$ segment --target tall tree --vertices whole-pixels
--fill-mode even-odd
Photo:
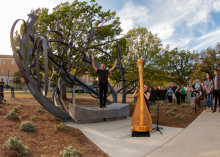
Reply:
[[[123,60],[124,64],[125,64],[129,65],[127,69],[128,73],[125,77],[129,80],[134,80],[139,77],[137,63],[137,59],[141,57],[144,61],[143,68],[144,73],[143,74],[144,83],[155,86],[161,85],[165,85],[164,84],[167,78],[166,75],[166,71],[165,71],[163,66],[161,66],[165,60],[166,63],[166,61],[163,56],[164,52],[161,41],[157,34],[153,34],[145,28],[138,26],[140,27],[129,30],[127,34],[131,35],[131,39],[127,39],[128,46],[130,52],[125,54],[125,56]]]
[[[177,48],[174,49],[168,52],[169,57],[170,57],[167,68],[168,68],[168,72],[171,80],[176,83],[180,85],[182,84],[187,85],[190,78],[189,75],[191,74],[193,65],[193,56],[190,51],[183,50],[179,51],[178,50]]]
[[[68,3],[62,3],[53,8],[53,11],[50,15],[47,8],[39,8],[34,11],[35,14],[40,16],[34,26],[34,30],[40,35],[44,32],[48,30],[57,30],[63,34],[63,43],[71,43],[73,40],[73,46],[64,57],[65,60],[70,60],[72,64],[68,67],[68,63],[64,62],[64,67],[70,71],[77,68],[79,64],[82,65],[83,52],[78,52],[87,46],[89,46],[89,50],[85,52],[83,51],[88,57],[91,52],[97,57],[95,57],[98,61],[102,60],[101,61],[107,64],[111,64],[108,56],[101,51],[104,51],[108,54],[112,55],[112,51],[106,51],[113,45],[109,44],[104,45],[103,43],[109,42],[114,39],[115,39],[115,35],[120,34],[121,31],[119,19],[120,18],[116,17],[116,12],[112,12],[109,10],[105,12],[101,10],[103,8],[97,4],[94,0],[92,0],[90,4],[84,1],[82,2],[75,0],[72,4]],[[55,42],[48,43],[50,53],[60,56],[65,46],[59,43]],[[50,32],[44,36],[47,40],[54,39],[61,39],[57,34]],[[84,74],[87,71],[92,72],[91,68],[82,66],[80,66],[78,73],[80,75]],[[93,33],[96,39],[91,42],[90,31],[90,25],[91,23],[93,27]],[[48,55],[59,62],[60,58]],[[39,62],[43,62],[44,59],[43,54]],[[65,99],[65,90],[62,95]],[[49,64],[49,68],[51,69],[53,65]],[[90,76],[95,75],[93,71]],[[29,48],[34,44],[30,43]],[[92,46],[99,44],[99,46],[95,47]],[[56,49],[56,52],[51,50]]]

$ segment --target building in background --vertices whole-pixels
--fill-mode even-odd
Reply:
[[[19,69],[14,59],[13,55],[0,55],[0,79],[4,79],[3,80],[6,86],[8,84],[9,86],[10,84],[13,79],[15,73],[19,71]]]

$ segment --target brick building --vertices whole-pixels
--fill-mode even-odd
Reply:
[[[5,85],[10,84],[13,79],[15,72],[18,72],[19,70],[19,69],[13,57],[13,55],[0,55],[0,79],[4,79],[3,80],[5,83]]]

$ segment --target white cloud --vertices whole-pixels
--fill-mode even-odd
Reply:
[[[203,36],[200,38],[204,38],[207,33],[211,31],[209,27],[209,23],[213,28],[217,27],[210,14],[212,12],[220,12],[220,1],[214,1],[192,0],[188,1],[176,0],[169,0],[163,1],[157,0],[159,1],[146,1],[146,4],[141,5],[136,3],[132,1],[127,2],[123,8],[119,11],[117,15],[121,17],[122,27],[124,29],[123,33],[127,33],[128,30],[132,28],[137,28],[139,24],[142,27],[146,27],[148,30],[158,34],[162,41],[164,47],[169,43],[171,49],[177,47],[183,49],[191,49],[191,47],[201,48],[201,44],[199,44],[199,35]],[[218,40],[217,39],[209,40],[208,44],[215,44],[217,43],[210,43]],[[211,38],[215,33],[207,35]],[[210,46],[204,43],[206,46]],[[197,34],[194,33],[197,32]]]
[[[120,18],[121,24],[121,26],[123,30],[123,34],[125,34],[129,31],[128,30],[133,28],[134,27],[134,23],[139,23],[140,26],[142,23],[147,21],[148,15],[148,11],[147,7],[139,5],[136,5],[130,1],[128,2],[127,2],[123,8],[118,12],[117,16],[121,17]]]

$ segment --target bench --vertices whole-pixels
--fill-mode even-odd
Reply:
[[[207,99],[202,99],[204,100],[200,100],[199,103],[199,107],[205,107],[207,103]],[[191,104],[195,101],[195,97],[191,97],[190,100],[190,104]]]

